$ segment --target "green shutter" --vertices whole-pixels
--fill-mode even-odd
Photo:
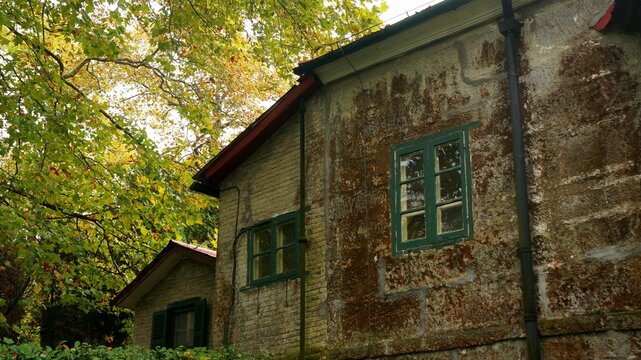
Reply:
[[[152,322],[151,345],[152,349],[158,346],[162,347],[166,346],[165,341],[165,335],[167,312],[165,311],[159,311],[153,313]]]
[[[206,299],[202,299],[195,305],[194,312],[195,310],[194,319],[194,347],[203,347],[207,346],[207,304]]]

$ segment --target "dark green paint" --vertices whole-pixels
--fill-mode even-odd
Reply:
[[[298,270],[301,275],[300,286],[299,331],[299,359],[304,359],[306,350],[306,285],[306,245],[307,241],[305,237],[305,218],[306,200],[305,143],[305,99],[300,99],[299,108],[299,188],[300,198],[299,211],[300,225],[297,232],[298,236],[298,242],[299,268]]]
[[[163,309],[162,311],[154,312],[152,316],[152,327],[151,342],[150,346],[152,349],[156,347],[165,347],[166,320],[167,316],[167,312]]]
[[[248,239],[248,263],[247,282],[248,286],[253,286],[262,285],[279,281],[298,277],[299,271],[298,267],[300,263],[300,254],[298,241],[288,246],[295,246],[297,255],[296,264],[295,269],[279,274],[276,273],[276,258],[277,250],[285,247],[278,247],[277,242],[277,226],[290,221],[294,221],[296,234],[300,234],[300,224],[297,212],[292,212],[272,218],[270,221],[261,223],[250,229]],[[254,280],[254,275],[253,261],[255,256],[268,253],[270,256],[270,274],[269,276]],[[254,254],[254,232],[269,228],[271,233],[270,250],[264,253]]]
[[[172,303],[168,305],[166,310],[158,311],[153,313],[152,320],[151,349],[157,346],[173,348],[174,323],[174,318],[175,314],[188,311],[194,311],[194,332],[193,336],[194,342],[194,347],[202,347],[207,345],[207,316],[206,299],[196,297],[177,302]]]
[[[519,66],[519,52],[518,47],[520,31],[523,26],[514,16],[512,0],[502,0],[503,18],[499,23],[499,29],[505,37],[505,46],[510,120],[511,126],[516,198],[516,206],[518,225],[521,269],[524,328],[526,336],[528,353],[528,359],[537,360],[541,359],[541,342],[537,319],[536,288],[536,281],[534,267],[528,199],[529,199],[525,158],[525,151],[519,82],[520,73]]]
[[[406,143],[393,147],[390,154],[391,164],[390,194],[392,225],[392,249],[394,255],[409,251],[437,247],[454,243],[459,241],[473,238],[473,230],[471,193],[471,171],[469,141],[469,129],[479,126],[477,121],[469,124],[457,127],[416,139]],[[400,166],[400,159],[403,155],[422,150],[423,154],[425,211],[425,237],[404,242],[402,240],[401,215],[414,212],[421,209],[401,211],[401,185],[412,180],[401,181]],[[461,230],[438,235],[437,230],[436,176],[457,169],[461,169],[460,182],[461,186],[462,218],[463,225]],[[436,146],[456,140],[460,145],[461,164],[444,171],[436,171],[434,150]],[[447,200],[437,205],[448,204]],[[448,201],[455,202],[460,200]]]

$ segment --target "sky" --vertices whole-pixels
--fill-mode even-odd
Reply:
[[[443,0],[386,0],[389,8],[386,12],[381,15],[381,19],[388,25],[389,25],[404,19],[411,15],[428,7],[442,1]]]

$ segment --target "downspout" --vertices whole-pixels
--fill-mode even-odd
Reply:
[[[521,270],[522,276],[522,289],[525,329],[528,353],[528,360],[540,360],[540,338],[537,320],[537,314],[535,294],[535,282],[528,201],[527,183],[524,153],[524,147],[521,110],[519,91],[518,44],[520,29],[524,25],[515,19],[511,0],[502,0],[503,13],[504,17],[499,23],[500,32],[506,37],[506,54],[508,70],[509,110],[511,120],[512,140],[515,174],[516,198],[519,237]]]
[[[305,214],[306,198],[305,187],[306,183],[305,170],[305,99],[301,98],[299,105],[299,122],[300,128],[299,141],[299,178],[300,182],[299,187],[300,200],[299,217],[299,232],[298,236],[299,246],[299,264],[300,286],[300,300],[299,349],[299,359],[305,359],[305,353],[306,337],[305,333],[306,327],[305,321],[306,297],[306,281],[305,254],[307,242],[305,235]]]

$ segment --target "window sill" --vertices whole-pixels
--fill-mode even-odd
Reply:
[[[271,279],[265,280],[259,282],[246,285],[240,288],[239,291],[243,292],[259,288],[264,287],[275,285],[291,280],[299,279],[300,278],[299,274],[291,274],[293,275],[284,276]],[[309,271],[306,271],[305,274],[307,276],[309,275]]]
[[[407,255],[411,253],[417,253],[424,250],[434,249],[449,246],[454,245],[461,242],[468,241],[474,239],[471,237],[466,237],[468,236],[464,237],[444,240],[436,243],[430,243],[419,245],[406,249],[401,250],[393,249],[392,256],[398,256]]]

